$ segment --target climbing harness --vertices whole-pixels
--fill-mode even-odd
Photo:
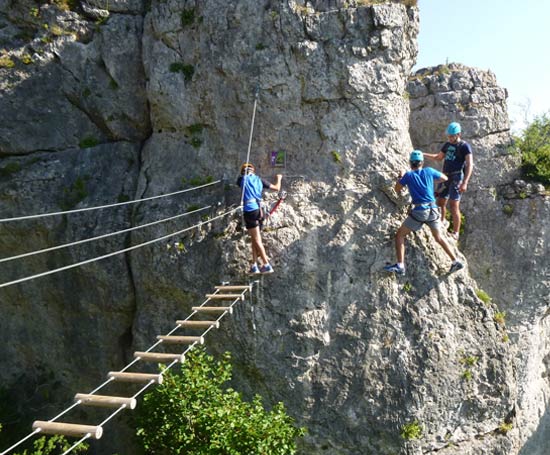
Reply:
[[[426,224],[426,223],[430,223],[439,219],[440,215],[440,211],[438,206],[434,203],[428,203],[424,204],[413,204],[409,212],[409,216],[411,216],[415,221]],[[419,209],[417,208],[421,208],[421,210],[430,210],[430,213],[427,219],[423,220],[419,219],[414,215],[415,209]]]

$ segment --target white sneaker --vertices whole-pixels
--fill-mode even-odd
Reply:
[[[450,233],[450,236],[453,240],[458,241],[459,239],[459,233],[457,232],[454,232]]]

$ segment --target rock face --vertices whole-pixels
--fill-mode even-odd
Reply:
[[[453,64],[419,70],[410,80],[408,88],[411,98],[411,137],[416,147],[437,151],[443,142],[429,142],[435,138],[444,138],[445,125],[451,121],[460,121],[463,127],[463,138],[473,144],[475,168],[471,184],[461,204],[465,215],[465,230],[459,245],[468,259],[472,275],[504,313],[514,355],[514,368],[518,375],[517,428],[521,449],[519,453],[526,455],[541,455],[549,451],[547,446],[549,423],[545,398],[548,394],[548,333],[547,313],[550,291],[548,254],[550,240],[547,223],[550,198],[542,185],[533,185],[518,179],[518,156],[513,151],[506,115],[505,92],[497,86],[493,73]]]
[[[386,190],[397,172],[405,170],[409,151],[409,102],[416,98],[406,82],[417,53],[418,9],[390,3],[364,7],[357,2],[322,1],[302,3],[249,0],[204,2],[152,1],[149,7],[138,1],[84,1],[76,13],[45,5],[34,11],[30,2],[16,6],[0,1],[2,39],[14,67],[1,67],[1,217],[34,212],[47,212],[162,194],[221,177],[223,182],[203,191],[141,204],[135,208],[0,224],[0,249],[3,257],[156,220],[207,204],[211,216],[239,203],[239,194],[231,186],[246,155],[256,90],[257,102],[251,159],[266,179],[281,171],[270,164],[271,151],[285,151],[284,185],[291,195],[279,211],[281,217],[263,234],[277,274],[259,280],[252,299],[206,341],[214,351],[232,350],[236,363],[235,385],[247,394],[262,393],[268,404],[282,400],[299,423],[310,429],[300,448],[303,454],[413,454],[437,451],[446,454],[517,454],[520,447],[517,414],[521,386],[514,363],[515,350],[495,316],[496,306],[481,302],[468,270],[448,275],[449,260],[424,231],[411,237],[407,254],[407,277],[397,279],[380,271],[393,257],[393,234],[406,214]],[[235,217],[227,217],[175,238],[80,268],[0,290],[9,316],[0,322],[2,382],[11,393],[43,408],[27,418],[55,416],[75,392],[93,389],[108,371],[122,368],[134,350],[148,347],[221,281],[247,282],[249,245]],[[0,269],[2,282],[157,238],[199,221],[190,215],[187,222],[176,221],[52,256],[46,254]],[[103,445],[93,445],[93,453],[128,453],[127,439],[110,436],[106,427]],[[25,395],[30,386],[47,382],[54,384],[51,400]],[[513,174],[514,163],[504,155],[501,174],[487,173],[496,186]],[[512,437],[503,434],[503,423],[514,423]],[[418,440],[400,436],[422,431]],[[490,123],[496,113],[481,112]],[[505,127],[494,141],[505,138]]]

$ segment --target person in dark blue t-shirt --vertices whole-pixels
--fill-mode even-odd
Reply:
[[[262,195],[264,189],[279,191],[281,187],[282,174],[276,174],[276,183],[272,184],[268,182],[256,175],[254,166],[250,163],[244,163],[241,167],[241,175],[237,181],[237,185],[243,190],[242,194],[243,214],[245,225],[251,238],[252,246],[252,264],[249,273],[253,274],[266,273],[273,273],[273,269],[268,259],[263,244],[260,230],[264,216],[261,205]],[[257,263],[258,258],[262,264],[259,268]]]
[[[444,174],[432,168],[423,168],[423,153],[417,149],[410,153],[410,162],[411,170],[401,176],[395,186],[395,192],[400,193],[404,187],[408,187],[412,200],[413,207],[408,216],[396,233],[395,244],[397,260],[396,264],[385,266],[384,270],[401,275],[405,275],[405,237],[413,231],[418,231],[425,223],[429,226],[436,242],[440,244],[452,261],[450,273],[461,269],[465,266],[458,260],[445,240],[440,233],[440,209],[436,204],[434,192],[434,183],[444,182],[448,180]]]
[[[436,154],[431,154],[425,153],[424,156],[430,159],[440,161],[444,160],[443,169],[443,173],[448,177],[448,181],[442,183],[438,189],[438,204],[441,209],[441,218],[443,223],[447,224],[445,219],[447,202],[450,198],[450,206],[453,225],[453,231],[451,235],[454,240],[458,240],[461,221],[461,213],[459,207],[462,193],[466,192],[473,169],[473,157],[471,145],[461,139],[461,128],[460,124],[456,122],[451,122],[447,128],[448,141],[443,145],[440,152]]]

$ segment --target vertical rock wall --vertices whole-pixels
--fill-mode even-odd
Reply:
[[[520,180],[519,157],[513,148],[506,111],[506,91],[497,85],[496,79],[492,73],[454,64],[419,70],[411,77],[408,88],[411,99],[411,137],[415,146],[436,152],[442,144],[446,125],[451,121],[459,121],[463,127],[463,138],[473,144],[475,169],[469,188],[461,203],[465,216],[465,231],[460,242],[460,247],[468,259],[472,274],[480,285],[506,315],[506,323],[511,345],[514,352],[514,364],[518,377],[518,401],[516,407],[515,434],[518,439],[519,454],[536,455],[546,453],[549,421],[547,412],[548,376],[548,326],[546,317],[549,303],[550,288],[548,255],[549,251],[549,235],[546,221],[549,215],[550,198],[542,185],[529,184]]]
[[[268,179],[279,170],[269,167],[269,151],[284,150],[287,154],[284,184],[290,193],[279,223],[264,235],[277,273],[260,281],[251,306],[242,308],[211,342],[216,350],[231,349],[237,361],[237,386],[251,393],[259,392],[270,401],[284,400],[293,416],[311,429],[302,453],[391,453],[445,450],[449,453],[509,453],[512,444],[497,431],[510,415],[515,399],[513,372],[503,330],[493,321],[493,307],[484,307],[474,294],[476,286],[466,274],[446,276],[450,262],[431,243],[427,232],[411,238],[408,278],[399,281],[379,271],[394,256],[392,237],[403,215],[381,190],[397,171],[404,169],[411,146],[408,137],[408,103],[404,87],[416,54],[415,37],[419,20],[416,9],[395,5],[336,9],[327,2],[299,4],[292,2],[207,2],[203,4],[167,2],[153,6],[145,26],[144,49],[153,132],[143,152],[143,169],[138,196],[172,190],[185,178],[225,175],[230,184],[245,157],[255,88],[260,87],[251,159]],[[136,341],[143,344],[165,325],[165,315],[175,311],[186,312],[215,281],[243,282],[249,246],[233,221],[229,226],[217,223],[193,237],[180,238],[188,253],[178,255],[166,248],[133,255],[132,262],[137,298]],[[418,421],[424,435],[419,442],[407,442],[398,435],[405,424]],[[469,380],[467,361],[475,363]]]
[[[237,363],[235,383],[248,394],[260,392],[269,404],[283,399],[291,415],[311,430],[300,450],[307,454],[418,453],[438,450],[446,454],[513,454],[515,440],[503,436],[498,427],[512,419],[517,392],[510,348],[502,327],[494,321],[495,307],[481,303],[468,270],[448,276],[449,261],[424,231],[411,237],[407,253],[408,275],[399,280],[380,271],[393,257],[393,236],[405,214],[382,190],[406,164],[410,148],[407,78],[416,56],[418,9],[400,4],[361,5],[357,2],[322,1],[306,3],[265,0],[152,1],[149,8],[137,1],[109,1],[110,18],[102,1],[87,0],[76,13],[45,5],[31,15],[30,0],[17,6],[0,1],[3,35],[16,69],[3,68],[1,165],[6,177],[0,184],[3,215],[56,210],[159,194],[223,176],[224,182],[206,191],[155,202],[126,211],[0,227],[0,250],[7,257],[27,241],[29,250],[110,231],[179,213],[197,205],[214,204],[211,214],[239,202],[231,186],[246,153],[255,89],[258,100],[251,158],[266,179],[281,171],[270,166],[271,151],[286,151],[283,183],[290,194],[277,223],[264,233],[277,273],[261,279],[252,300],[207,341],[214,351],[231,350]],[[40,358],[47,375],[61,384],[57,397],[64,405],[79,388],[90,389],[102,379],[105,372],[123,366],[133,348],[144,348],[181,318],[219,281],[245,282],[249,244],[233,218],[122,257],[6,291],[9,320],[2,321],[2,381],[13,391],[20,375],[40,383],[40,375],[28,373]],[[54,259],[49,256],[1,272],[3,280],[97,255],[97,245]],[[176,222],[104,244],[106,252],[181,229],[186,223]],[[399,436],[405,425],[415,423],[423,431],[420,439],[411,442]],[[96,453],[124,452],[124,446],[106,436],[106,446],[93,446]],[[26,41],[17,37],[23,31],[32,31]],[[22,63],[27,52],[36,64]]]
[[[22,0],[0,2],[0,46],[3,59],[0,68],[0,218],[57,211],[124,201],[134,198],[140,169],[141,142],[151,134],[141,50],[143,5],[110,0],[111,13],[97,8],[88,12],[63,10],[51,3]],[[125,364],[132,344],[132,329],[135,310],[135,296],[127,258],[122,255],[113,258],[0,290],[3,315],[0,319],[0,381],[2,398],[0,408],[3,451],[9,440],[28,433],[32,419],[51,418],[67,405],[77,391],[89,391],[104,380],[106,372]],[[130,227],[132,208],[123,207],[73,215],[0,224],[0,257],[6,257],[96,236]],[[1,264],[0,281],[4,282],[61,267],[124,248],[129,242],[128,234]],[[117,450],[112,443],[109,454]],[[103,7],[107,2],[95,2]]]

